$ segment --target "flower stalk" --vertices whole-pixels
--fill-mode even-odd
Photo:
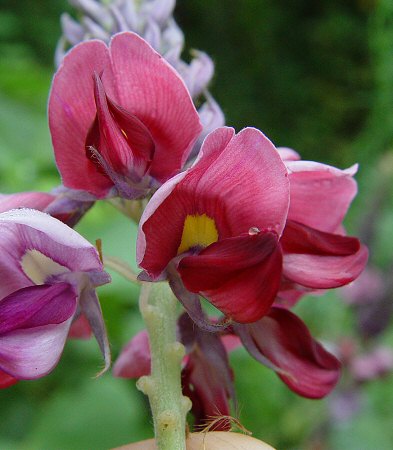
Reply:
[[[192,406],[189,398],[182,395],[181,384],[181,361],[185,353],[184,346],[176,340],[176,323],[177,317],[176,310],[177,302],[167,283],[158,283],[143,283],[140,296],[140,310],[148,330],[151,354],[151,375],[141,377],[137,383],[137,387],[149,397],[153,417],[156,442],[159,450],[186,450],[186,415]]]

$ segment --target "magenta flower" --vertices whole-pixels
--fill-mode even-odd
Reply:
[[[184,83],[174,69],[140,37],[129,32],[114,35],[108,48],[104,42],[97,40],[88,41],[75,46],[66,56],[54,78],[49,101],[49,122],[56,160],[64,185],[69,188],[86,191],[99,198],[117,194],[127,198],[138,198],[148,193],[150,189],[158,186],[181,170],[201,130],[199,118]]]
[[[92,245],[73,230],[57,220],[39,211],[20,209],[0,214],[1,241],[0,273],[3,281],[0,290],[0,381],[6,385],[7,375],[16,379],[34,379],[44,376],[54,368],[62,352],[72,321],[83,313],[87,318],[100,346],[108,368],[110,360],[109,348],[100,306],[94,288],[110,281],[109,275],[104,271],[98,253]]]

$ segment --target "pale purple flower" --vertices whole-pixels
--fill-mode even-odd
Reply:
[[[28,209],[20,209],[0,213],[0,274],[2,282],[0,286],[0,374],[7,374],[17,380],[39,378],[49,373],[56,365],[61,355],[72,322],[81,314],[85,315],[94,333],[105,359],[105,370],[110,364],[110,352],[100,306],[96,293],[95,288],[110,281],[110,277],[104,270],[97,250],[86,240],[73,230],[58,220],[42,212]]]

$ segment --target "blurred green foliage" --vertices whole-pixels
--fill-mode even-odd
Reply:
[[[211,90],[225,111],[228,124],[239,128],[249,125],[262,129],[278,145],[294,147],[305,157],[344,166],[359,160],[361,193],[349,218],[348,229],[355,232],[358,220],[367,204],[367,192],[379,176],[376,162],[382,153],[392,150],[393,126],[393,3],[388,0],[362,0],[313,2],[304,0],[210,0],[179,1],[175,16],[185,32],[188,48],[200,48],[214,57],[217,73]],[[0,448],[10,450],[104,449],[151,436],[152,431],[146,400],[135,388],[134,382],[114,379],[109,372],[99,379],[93,379],[102,364],[95,341],[70,341],[58,366],[50,376],[38,381],[21,383],[0,393]],[[0,16],[0,191],[49,190],[60,182],[54,163],[46,120],[46,101],[53,69],[53,55],[60,32],[59,15],[64,10],[72,11],[65,0],[5,0]],[[314,449],[316,435],[326,423],[328,398],[318,402],[300,398],[289,391],[272,372],[255,362],[241,349],[231,356],[234,364],[239,404],[237,412],[243,424],[261,438],[281,449]],[[334,426],[323,444],[323,449],[386,450],[391,449],[393,414],[393,381],[391,377],[384,382],[371,384],[364,390],[364,404],[360,414],[350,422]],[[102,237],[105,252],[134,264],[136,227],[107,204],[100,204],[89,213],[77,229],[91,241]],[[114,356],[134,333],[143,327],[137,312],[137,289],[113,273],[114,283],[100,291]],[[353,315],[334,292],[322,297],[307,297],[296,309],[315,335],[325,343],[353,333]],[[392,209],[387,209],[380,219],[379,237],[372,257],[382,265],[387,264],[391,254]],[[392,346],[393,333],[391,328],[382,337],[383,342]]]

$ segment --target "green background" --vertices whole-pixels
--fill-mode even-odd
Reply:
[[[179,0],[175,18],[186,34],[187,50],[195,48],[207,51],[215,61],[217,71],[210,90],[224,110],[228,123],[238,129],[252,125],[264,131],[277,145],[295,148],[306,158],[345,167],[360,161],[359,193],[346,223],[347,230],[354,233],[367,210],[380,175],[380,157],[392,151],[393,122],[393,3],[387,0],[328,1],[273,0]],[[21,383],[0,393],[0,448],[10,450],[105,449],[152,436],[151,421],[144,396],[137,391],[133,381],[114,379],[109,372],[99,379],[93,379],[102,365],[96,343],[92,341],[68,341],[60,363],[51,375],[38,381]],[[72,8],[63,0],[19,0],[2,2],[0,16],[0,191],[48,190],[59,184],[47,128],[46,105],[53,69],[53,53],[60,33],[59,14]],[[288,390],[272,372],[256,363],[241,349],[231,356],[235,372],[239,407],[234,413],[253,434],[280,449],[389,450],[393,441],[393,376],[363,386],[360,412],[348,422],[334,423],[328,417],[329,399],[313,401],[300,398]],[[337,290],[324,296],[305,298],[296,309],[316,337],[324,342],[338,343],[345,335],[356,339],[355,318]],[[137,289],[114,274],[114,283],[99,292],[109,332],[114,358],[132,335],[143,327],[137,312]],[[134,264],[136,227],[106,204],[99,204],[84,219],[78,230],[92,241],[102,237],[105,252]],[[392,189],[388,187],[389,202],[376,218],[378,234],[371,252],[371,260],[383,268],[392,260]],[[393,331],[391,326],[379,339],[382,344],[393,345]],[[340,390],[350,381],[345,373]]]

